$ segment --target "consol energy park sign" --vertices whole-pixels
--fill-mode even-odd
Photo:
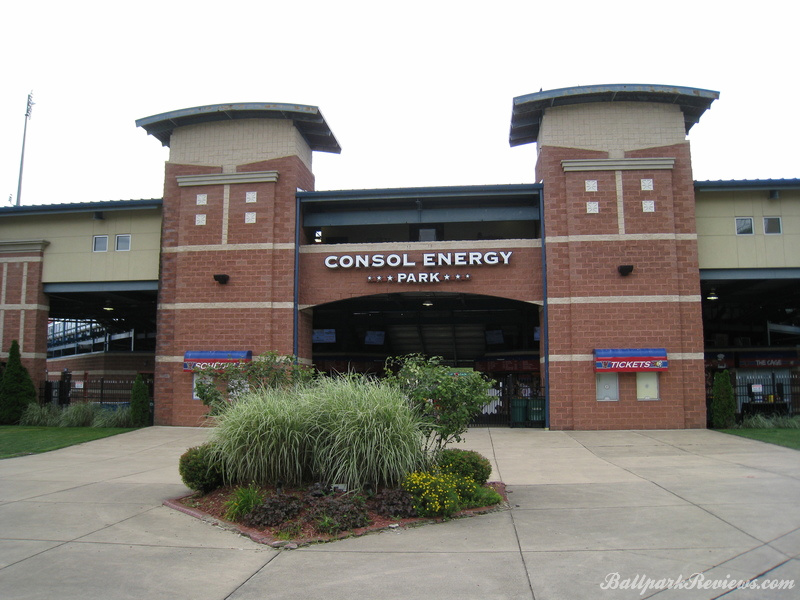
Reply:
[[[433,283],[457,281],[470,281],[473,275],[465,270],[471,267],[509,265],[514,251],[488,251],[428,252],[417,255],[406,253],[376,253],[331,255],[325,256],[324,263],[327,268],[339,270],[360,269],[392,269],[396,271],[367,274],[367,282],[426,283]],[[420,266],[430,270],[419,271]]]

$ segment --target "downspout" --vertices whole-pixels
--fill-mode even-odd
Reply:
[[[300,198],[296,196],[295,233],[294,272],[293,311],[293,354],[295,358],[295,362],[299,362],[299,265],[299,256],[301,221]]]
[[[546,242],[544,200],[544,189],[540,190],[540,219],[541,241],[542,280],[543,292],[543,302],[541,332],[543,338],[544,364],[545,409],[545,428],[550,429],[550,406],[549,363],[549,335],[547,279]]]

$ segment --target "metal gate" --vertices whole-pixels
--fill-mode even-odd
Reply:
[[[470,424],[471,427],[506,426],[515,427],[545,427],[545,399],[541,390],[541,380],[539,374],[522,374],[513,373],[495,376],[497,383],[489,392],[491,400],[484,408],[481,414],[477,415]]]

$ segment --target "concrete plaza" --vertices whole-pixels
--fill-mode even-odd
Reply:
[[[799,452],[706,430],[559,432],[524,429],[470,429],[462,446],[476,450],[493,460],[493,478],[507,483],[510,510],[422,527],[386,531],[333,543],[279,551],[163,506],[162,501],[188,493],[177,472],[178,456],[207,438],[207,429],[153,427],[52,452],[0,461],[0,599],[108,600],[113,599],[225,600],[268,599],[526,599],[725,598],[730,600],[796,598],[800,589],[800,463]],[[711,586],[750,579],[795,581],[794,590],[707,589]],[[688,589],[641,589],[642,581],[687,578],[700,572]]]

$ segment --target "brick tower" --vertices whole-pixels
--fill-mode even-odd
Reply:
[[[157,330],[155,399],[157,424],[198,425],[207,409],[193,397],[193,374],[184,370],[186,352],[229,352],[250,351],[255,355],[271,350],[310,359],[310,349],[297,345],[311,336],[297,334],[295,263],[299,232],[296,224],[296,190],[313,190],[312,151],[340,152],[339,146],[317,107],[294,105],[250,103],[206,106],[157,115],[136,122],[171,149],[165,172]]]
[[[703,342],[693,183],[687,132],[719,94],[707,90],[645,85],[607,85],[553,90],[515,98],[512,120],[511,145],[538,142],[537,181],[544,183],[543,220],[546,271],[547,359],[550,426],[554,429],[641,429],[705,427]]]

